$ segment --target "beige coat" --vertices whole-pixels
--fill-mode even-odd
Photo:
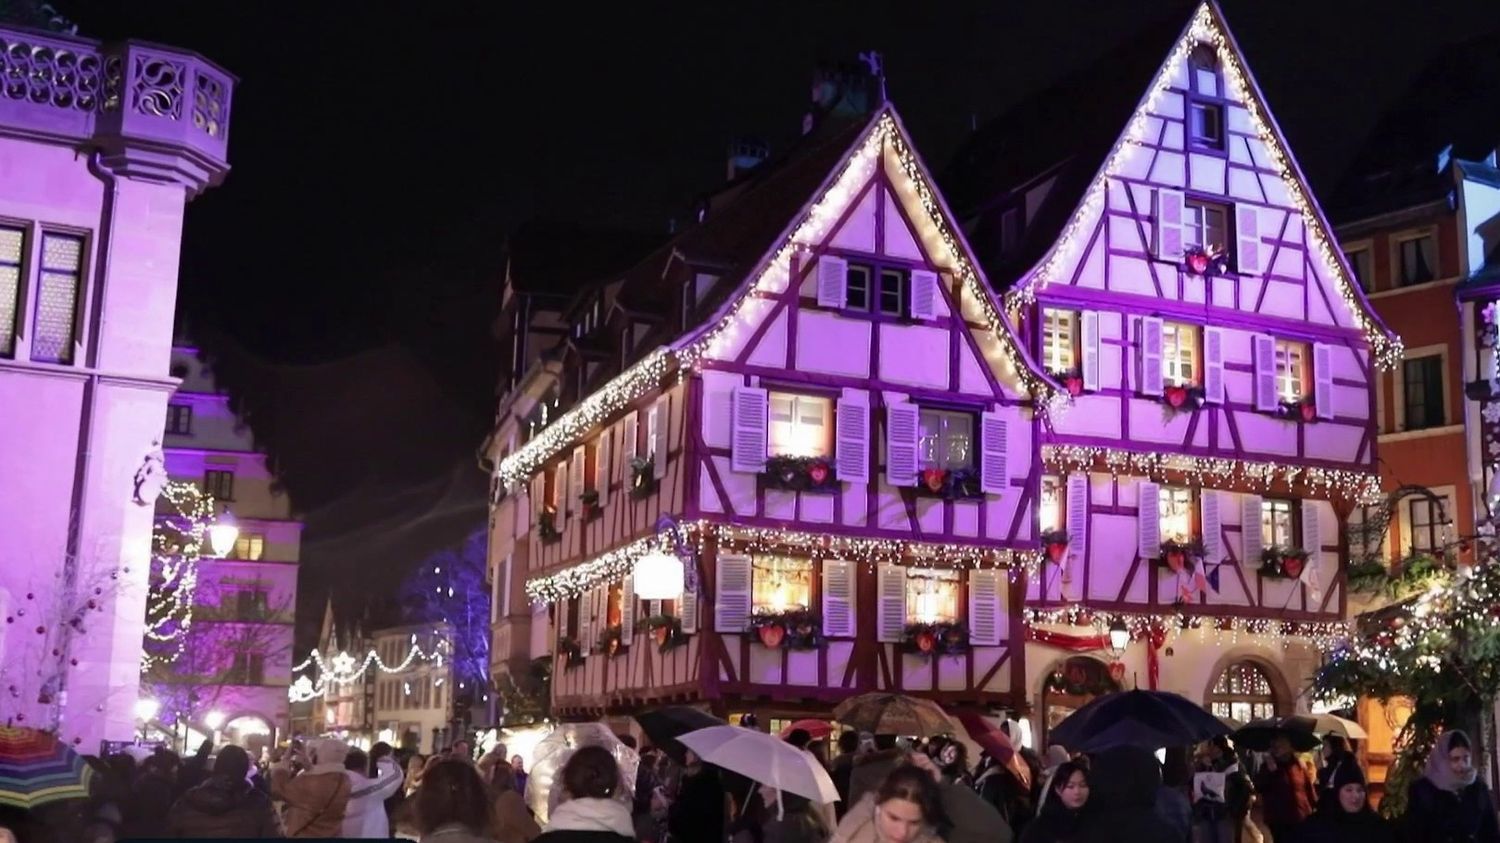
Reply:
[[[875,816],[875,794],[868,794],[849,809],[828,843],[881,843],[876,831]],[[930,829],[925,829],[910,843],[943,843],[943,839]]]
[[[491,830],[491,836],[501,843],[528,843],[541,834],[541,830],[526,805],[522,796],[514,790],[507,789],[495,796],[492,815],[494,824]]]
[[[284,826],[288,838],[339,838],[350,792],[350,783],[342,764],[323,763],[316,765],[304,772],[296,774],[287,766],[279,764],[273,767],[271,773],[271,789],[273,798],[286,802]]]

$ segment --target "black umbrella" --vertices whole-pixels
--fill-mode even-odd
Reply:
[[[1294,751],[1301,752],[1309,751],[1321,745],[1321,740],[1308,724],[1314,723],[1313,718],[1303,717],[1290,717],[1288,718],[1270,718],[1253,721],[1233,733],[1231,737],[1237,748],[1263,752],[1270,750],[1272,742],[1280,735],[1288,738]]]
[[[669,706],[640,714],[635,718],[653,745],[662,749],[670,757],[679,763],[683,763],[686,750],[676,739],[680,735],[703,728],[728,725],[726,721],[700,709],[684,706]]]
[[[1059,744],[1076,752],[1092,752],[1115,746],[1133,746],[1152,750],[1193,744],[1230,732],[1228,727],[1200,706],[1177,694],[1160,691],[1135,690],[1098,697],[1062,721],[1049,735],[1049,742]]]

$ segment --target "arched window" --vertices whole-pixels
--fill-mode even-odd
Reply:
[[[1074,656],[1056,662],[1049,674],[1044,677],[1042,691],[1044,737],[1066,717],[1096,697],[1120,691],[1119,680],[1112,675],[1109,667],[1099,660],[1086,656]]]
[[[1250,661],[1241,661],[1229,664],[1216,680],[1208,696],[1211,711],[1216,716],[1233,718],[1243,723],[1258,719],[1273,717],[1279,714],[1276,697],[1270,677],[1260,665]]]

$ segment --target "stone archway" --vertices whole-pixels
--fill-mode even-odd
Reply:
[[[1075,654],[1057,658],[1042,676],[1037,698],[1041,703],[1040,731],[1041,735],[1039,746],[1046,747],[1052,729],[1069,715],[1095,698],[1120,691],[1120,685],[1110,674],[1108,664],[1092,656]]]
[[[275,745],[276,729],[270,719],[254,712],[240,712],[226,719],[220,731],[224,743],[238,745],[245,749],[253,759],[259,758],[262,749],[269,749]]]
[[[1253,651],[1232,651],[1220,657],[1214,664],[1201,697],[1202,705],[1217,716],[1232,717],[1237,720],[1246,721],[1264,716],[1283,716],[1293,713],[1294,696],[1282,670],[1271,660]]]

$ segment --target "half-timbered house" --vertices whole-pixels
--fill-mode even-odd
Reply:
[[[605,372],[541,433],[498,460],[497,474],[519,513],[514,529],[526,535],[526,599],[548,606],[554,634],[553,711],[564,717],[610,713],[666,701],[703,702],[727,713],[757,711],[763,719],[826,711],[839,698],[874,689],[899,689],[962,706],[1019,706],[1024,674],[1020,604],[1027,562],[1035,559],[1040,468],[1035,403],[1054,394],[1016,342],[893,109],[883,105],[857,117],[829,114],[784,157],[761,164],[706,207],[701,220],[617,280],[614,309],[595,325],[622,354],[619,369]],[[637,600],[632,574],[639,557],[663,545],[681,544],[689,585],[676,600]],[[639,335],[629,321],[643,311],[662,317]]]
[[[1123,684],[1172,689],[1241,719],[1300,708],[1294,691],[1318,662],[1317,645],[1345,615],[1343,520],[1360,496],[1377,489],[1373,372],[1400,359],[1400,346],[1367,305],[1217,6],[1202,4],[1185,27],[1179,19],[1141,32],[1126,49],[976,133],[945,180],[991,278],[1005,287],[1005,302],[1037,363],[1074,396],[1069,412],[1055,416],[1040,438],[1039,526],[1059,547],[1028,587],[1027,695],[1041,703],[1043,729],[1092,694]],[[1109,651],[1109,628],[1133,633],[1130,646]],[[1087,661],[1088,651],[1115,665]]]

